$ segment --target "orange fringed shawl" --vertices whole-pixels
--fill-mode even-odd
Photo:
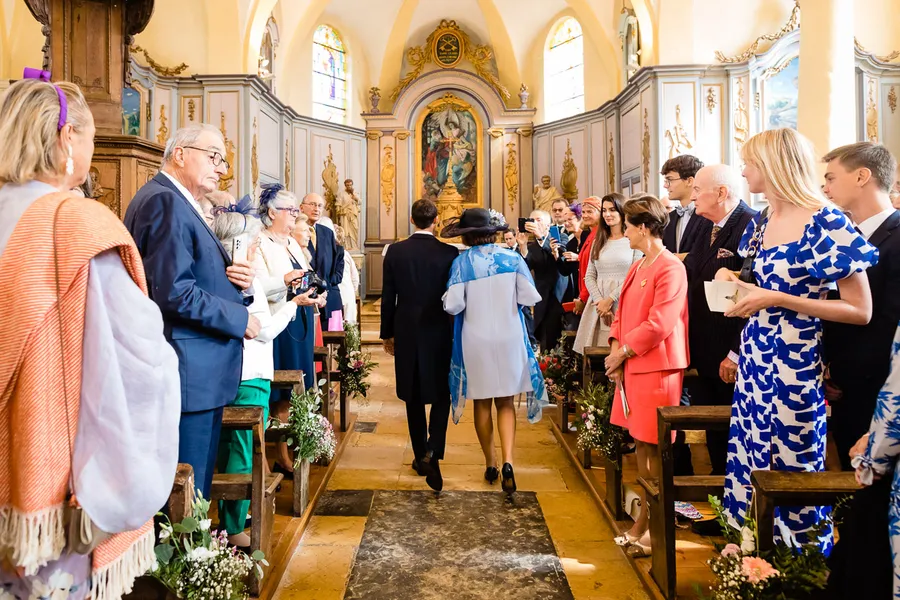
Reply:
[[[81,383],[82,347],[90,259],[109,249],[117,249],[128,272],[146,295],[147,291],[141,258],[126,228],[109,210],[96,201],[81,199],[67,193],[53,193],[39,199],[28,208],[16,226],[0,259],[0,408],[0,559],[24,570],[27,576],[35,573],[42,566],[59,557],[65,545],[63,510],[68,491],[71,466],[70,434],[73,448],[78,423]],[[92,555],[92,599],[97,600],[117,598],[131,589],[133,580],[154,565],[152,520],[138,530],[117,534],[100,544]],[[60,283],[59,304],[54,263],[54,220],[56,220]],[[68,428],[63,383],[62,354],[66,357],[66,389],[68,393]],[[64,326],[61,340],[56,304],[60,307]]]

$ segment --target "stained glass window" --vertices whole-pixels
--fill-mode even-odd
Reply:
[[[346,62],[347,56],[344,44],[336,31],[327,25],[320,25],[315,31],[313,43],[313,116],[318,119],[340,123],[345,123],[347,104],[347,79]]]
[[[584,112],[584,50],[582,28],[576,19],[568,17],[558,25],[553,33],[544,56],[545,88],[545,110],[548,120],[556,120]]]

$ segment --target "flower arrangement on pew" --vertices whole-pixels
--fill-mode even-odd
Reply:
[[[578,407],[578,411],[575,422],[577,430],[577,444],[582,450],[595,449],[605,455],[609,461],[618,463],[624,437],[624,430],[610,423],[614,393],[614,388],[607,384],[592,382],[578,392],[575,399]]]
[[[345,337],[345,354],[338,356],[338,367],[342,375],[342,384],[348,397],[356,397],[359,402],[366,398],[371,385],[367,379],[378,363],[373,361],[370,353],[362,351],[359,325],[345,321],[344,325]]]
[[[330,461],[334,456],[336,445],[336,440],[333,427],[326,417],[320,414],[321,400],[321,390],[326,383],[323,379],[316,388],[307,389],[301,394],[292,393],[287,426],[290,432],[286,440],[287,444],[294,451],[295,459],[295,467],[299,468],[304,460],[311,463],[320,460]]]
[[[705,596],[696,584],[695,591],[702,600],[772,600],[789,598],[793,600],[806,600],[820,597],[826,585],[829,572],[825,556],[814,543],[796,549],[782,543],[777,544],[773,550],[763,553],[757,551],[757,523],[748,516],[740,531],[728,524],[723,505],[717,497],[710,496],[709,501],[723,530],[727,544],[720,548],[720,554],[708,562],[716,580],[710,588],[711,596]],[[831,519],[825,519],[811,531],[813,539],[823,535],[831,523]]]
[[[539,366],[544,377],[545,383],[549,397],[556,402],[566,401],[568,393],[576,390],[575,380],[572,376],[578,372],[578,363],[564,347],[561,339],[557,346],[551,350],[542,353],[539,357]]]
[[[262,566],[269,566],[262,551],[257,550],[250,556],[227,544],[229,536],[223,531],[219,532],[210,529],[211,522],[208,516],[210,502],[197,493],[192,503],[192,514],[175,525],[166,518],[160,529],[159,544],[155,547],[156,567],[149,573],[177,597],[192,600],[244,600],[248,599],[247,578],[252,569],[261,580],[263,574]]]

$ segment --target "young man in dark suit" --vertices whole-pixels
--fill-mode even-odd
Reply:
[[[250,288],[254,273],[248,263],[232,264],[225,250],[205,221],[199,203],[200,198],[216,189],[220,176],[227,172],[222,134],[212,126],[203,124],[179,129],[166,146],[161,171],[141,188],[129,204],[124,221],[142,256],[150,297],[159,305],[164,321],[164,335],[178,355],[182,395],[182,410],[179,428],[179,462],[192,464],[197,488],[208,498],[217,454],[223,407],[235,399],[240,382],[243,352],[242,338],[255,338],[261,325],[246,309],[242,292]]]
[[[664,186],[667,190],[670,201],[678,202],[678,206],[669,213],[669,224],[664,233],[663,239],[665,247],[671,252],[683,258],[691,246],[700,220],[694,218],[694,205],[692,201],[692,191],[696,174],[704,165],[697,157],[690,155],[680,155],[667,160],[661,168],[660,173],[664,178]]]
[[[737,254],[740,242],[747,225],[756,213],[738,198],[744,183],[740,174],[729,165],[711,165],[700,169],[694,178],[692,192],[696,213],[695,237],[684,261],[688,273],[689,335],[691,367],[697,370],[698,376],[691,386],[691,404],[699,406],[730,406],[733,398],[740,350],[740,335],[747,320],[729,317],[709,309],[705,293],[705,282],[713,280],[719,270],[740,271],[744,260]],[[728,435],[727,431],[707,431],[706,438],[713,475],[725,475]]]
[[[408,239],[389,246],[383,261],[383,282],[380,335],[386,353],[394,356],[397,396],[405,402],[409,429],[415,457],[412,465],[434,491],[441,491],[443,482],[439,462],[444,456],[450,405],[449,379],[453,334],[452,319],[443,309],[442,297],[446,291],[451,266],[458,254],[457,249],[438,240],[434,234],[438,209],[432,201],[423,199],[415,202],[411,210],[411,220],[417,230]],[[426,423],[425,407],[431,403],[430,423]]]
[[[308,216],[310,231],[310,241],[308,245],[308,249],[312,257],[311,265],[316,274],[327,282],[327,303],[325,309],[321,313],[322,330],[328,330],[328,321],[334,311],[342,310],[343,304],[338,286],[342,282],[344,267],[344,253],[342,248],[338,245],[333,231],[319,222],[324,214],[325,206],[325,201],[319,194],[311,193],[304,196],[300,206],[301,211]]]
[[[868,432],[878,394],[888,375],[893,337],[900,319],[900,212],[892,207],[889,194],[894,178],[897,162],[884,146],[863,142],[837,148],[822,159],[827,163],[825,193],[849,215],[862,235],[879,250],[879,262],[866,271],[872,295],[872,317],[868,324],[861,326],[824,322],[825,358],[830,376],[828,388],[832,412],[828,430],[833,433],[842,466],[845,470],[851,470],[849,451],[862,435]]]
[[[826,168],[824,192],[849,215],[862,235],[879,250],[878,263],[866,270],[872,297],[872,317],[868,324],[861,326],[824,322],[824,360],[827,366],[826,393],[832,411],[827,427],[834,438],[843,470],[852,470],[850,451],[859,440],[864,448],[880,390],[889,373],[893,337],[900,319],[900,213],[891,206],[890,192],[897,168],[897,161],[883,145],[861,142],[834,149],[823,158]],[[841,535],[828,560],[831,571],[823,598],[888,598],[892,590],[889,511],[892,489],[892,477],[884,477],[856,492],[842,512]],[[836,292],[829,297],[839,298]]]

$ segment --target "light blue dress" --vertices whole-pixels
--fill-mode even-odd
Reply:
[[[758,312],[750,318],[741,335],[741,351],[730,424],[724,505],[733,526],[742,524],[752,493],[750,475],[753,470],[823,471],[825,466],[826,423],[821,352],[821,321],[817,318],[776,307]],[[865,241],[839,209],[828,206],[816,211],[799,240],[766,249],[760,242],[754,265],[754,274],[760,287],[804,298],[823,298],[836,282],[877,263],[878,250]],[[775,511],[776,539],[794,545],[810,542],[808,531],[828,515],[825,507],[780,507]],[[759,214],[747,227],[738,252],[744,257],[761,238],[766,223]],[[830,531],[818,544],[828,554],[834,542]],[[753,237],[757,226],[762,228],[759,236]]]
[[[894,565],[893,584],[893,599],[900,600],[900,471],[897,467],[900,459],[900,328],[898,328],[892,348],[891,371],[881,390],[870,427],[868,444],[864,453],[854,458],[852,465],[858,469],[860,480],[867,485],[871,484],[875,474],[890,478],[893,472],[893,481],[888,512],[892,552]]]

